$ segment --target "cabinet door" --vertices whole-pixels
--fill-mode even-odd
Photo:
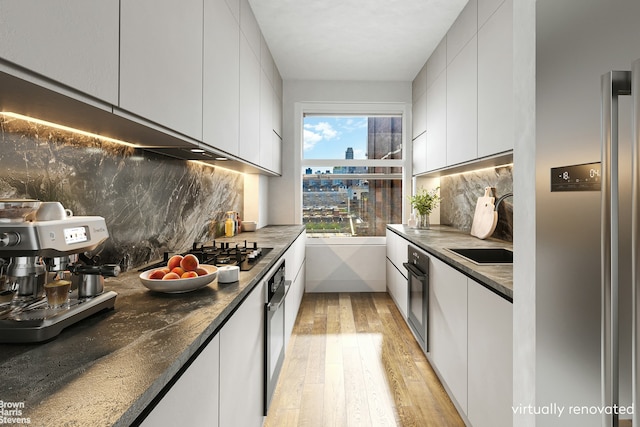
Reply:
[[[427,77],[427,67],[425,62],[425,64],[412,83],[412,97],[413,101],[412,118],[412,138],[415,138],[426,131],[426,99]]]
[[[463,49],[468,42],[477,34],[478,26],[477,20],[478,14],[478,0],[469,0],[466,5],[448,31],[446,36],[447,42],[446,51],[447,64],[450,64]]]
[[[478,34],[478,158],[506,151],[513,149],[514,131],[513,118],[513,60],[512,34],[513,9],[511,0],[506,0],[480,30]]]
[[[403,271],[403,274],[406,274],[406,270],[403,270],[403,263],[407,262],[408,256],[407,250],[408,242],[407,240],[388,229],[386,231],[386,256],[399,270]]]
[[[112,104],[117,104],[118,98],[119,4],[118,0],[89,1],[79,0],[46,0],[0,1],[0,58]]]
[[[239,81],[240,65],[239,52],[240,34],[239,25],[225,0],[204,0],[204,41],[203,70],[203,141],[207,144],[237,156],[239,143]]]
[[[429,305],[429,358],[460,407],[465,413],[467,409],[467,277],[431,256],[429,278],[430,282]]]
[[[220,396],[219,421],[221,426],[235,426],[258,427],[262,425],[263,414],[264,326],[264,310],[265,298],[263,292],[264,287],[260,283],[249,295],[220,331]]]
[[[423,133],[413,140],[412,155],[412,159],[413,175],[421,174],[428,170],[427,165],[427,133]]]
[[[293,281],[286,298],[285,305],[285,350],[288,346],[289,342],[297,316],[304,293],[305,283],[304,279],[305,271],[305,263],[303,263]]]
[[[447,166],[447,72],[441,72],[439,76],[428,89],[427,94],[427,125],[428,131],[426,134],[426,169],[430,171]]]
[[[387,291],[394,301],[397,307],[402,314],[404,319],[407,319],[408,289],[408,284],[407,279],[399,269],[387,258],[386,264]]]
[[[469,294],[468,345],[469,356],[468,365],[468,392],[469,398],[467,415],[474,427],[511,427],[513,412],[511,411],[512,401],[513,312],[511,303],[496,295],[469,278],[468,290]]]
[[[273,108],[273,89],[266,73],[263,70],[260,74],[260,115],[259,120],[260,134],[259,138],[260,152],[260,165],[268,170],[273,170],[273,147],[274,143],[273,138],[273,116],[272,112]]]
[[[171,427],[180,425],[218,427],[218,409],[220,338],[217,334],[167,393],[142,423],[141,427]]]
[[[478,111],[477,100],[477,36],[474,36],[447,68],[446,119],[447,127],[447,165],[453,165],[477,158],[477,115]]]
[[[172,0],[121,0],[120,85],[120,108],[143,117],[198,140],[202,140],[202,96],[203,0],[182,0],[179,6]]]
[[[250,47],[246,38],[241,33],[240,40],[240,122],[239,145],[239,153],[240,157],[256,165],[260,164],[260,92],[261,70],[260,64],[258,59]]]

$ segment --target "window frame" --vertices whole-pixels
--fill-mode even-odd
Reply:
[[[299,153],[298,163],[300,167],[296,174],[296,182],[298,189],[296,212],[297,219],[302,225],[303,199],[302,183],[304,170],[308,167],[358,166],[381,167],[401,167],[402,191],[402,209],[401,218],[405,224],[410,207],[407,195],[411,193],[412,183],[412,164],[411,160],[412,148],[411,139],[408,132],[411,127],[411,105],[406,103],[355,103],[333,102],[297,102],[294,107],[295,111],[294,131],[296,147]],[[323,116],[398,116],[402,117],[402,159],[304,159],[304,119],[306,115]],[[354,236],[362,239],[368,236]],[[357,179],[358,174],[353,174],[353,178]]]

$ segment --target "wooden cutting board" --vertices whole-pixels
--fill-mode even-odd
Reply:
[[[485,187],[485,191],[484,196],[479,197],[477,202],[470,234],[481,239],[485,239],[493,234],[494,231],[497,224],[497,214],[494,203],[495,199],[492,195],[492,187]]]

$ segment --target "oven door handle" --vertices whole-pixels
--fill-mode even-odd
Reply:
[[[408,271],[410,273],[422,282],[426,281],[428,276],[413,265],[409,263],[403,263],[403,265]]]
[[[272,312],[277,311],[285,300],[287,294],[292,282],[289,280],[284,281],[284,291],[280,293],[276,293],[271,300],[267,304],[267,311]]]

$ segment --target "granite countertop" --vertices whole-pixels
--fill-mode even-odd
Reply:
[[[432,225],[430,229],[426,230],[409,228],[405,225],[388,225],[387,228],[408,240],[417,246],[470,277],[511,302],[513,301],[513,265],[478,265],[467,260],[446,249],[447,248],[470,248],[501,247],[513,250],[513,243],[491,238],[481,240],[465,232],[444,225]]]
[[[186,294],[161,294],[150,291],[140,283],[137,271],[131,271],[105,281],[105,289],[118,292],[114,310],[99,313],[65,329],[56,339],[41,344],[0,344],[0,399],[6,412],[13,403],[19,408],[10,415],[0,409],[0,417],[28,418],[32,426],[128,426],[134,421],[199,349],[204,344],[215,335],[235,309],[303,231],[303,225],[290,226],[269,226],[252,233],[243,233],[233,238],[217,240],[258,242],[260,246],[274,248],[250,271],[240,273],[240,281],[229,284],[218,284],[217,280],[203,288]]]

